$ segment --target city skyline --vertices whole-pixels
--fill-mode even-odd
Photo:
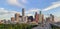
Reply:
[[[31,16],[32,14],[32,16],[35,15],[35,12],[43,11],[41,12],[45,15],[44,16],[50,15],[48,14],[53,14],[55,16],[60,17],[60,12],[59,14],[60,10],[59,11],[60,7],[60,0],[48,0],[50,1],[46,0],[0,0],[0,17],[1,15],[0,19],[10,19],[13,15],[14,17],[14,14],[18,12],[18,13],[22,14],[22,13],[21,9],[24,8],[25,8],[25,15]]]

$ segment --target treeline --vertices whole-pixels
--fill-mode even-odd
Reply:
[[[33,25],[25,24],[0,24],[0,29],[31,29],[37,25]]]

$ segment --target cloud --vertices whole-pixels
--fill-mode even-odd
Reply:
[[[22,0],[23,3],[27,3],[27,0]]]
[[[23,4],[18,2],[18,0],[7,0],[7,3],[11,5],[19,6],[20,7],[24,7],[24,5]],[[22,1],[25,2],[24,0]]]
[[[9,11],[3,8],[0,8],[0,15],[11,14],[12,13],[16,13],[16,11]]]
[[[60,1],[56,2],[53,2],[52,5],[44,9],[43,10],[43,11],[47,11],[55,8],[60,7]]]
[[[20,13],[16,11],[9,11],[4,8],[0,8],[0,19],[9,19],[13,16],[14,16],[15,13]]]
[[[27,14],[27,16],[32,16],[32,14]]]
[[[30,9],[25,12],[26,16],[33,16],[33,19],[35,17],[34,14],[35,12],[39,12],[41,9],[36,8],[32,8]]]
[[[42,9],[35,8],[33,8],[26,11],[26,13],[29,13],[38,12]]]

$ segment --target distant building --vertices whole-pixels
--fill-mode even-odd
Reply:
[[[3,20],[4,24],[6,24],[6,19]]]
[[[11,21],[15,21],[15,18],[13,17],[11,17]]]
[[[43,22],[42,21],[42,14],[40,10],[39,17],[39,23]]]
[[[54,21],[54,14],[52,17],[52,21]]]
[[[24,22],[27,23],[28,19],[28,17],[26,15],[24,18]]]
[[[11,20],[8,20],[6,24],[11,24]]]
[[[54,21],[54,15],[50,14],[50,20],[53,21]]]
[[[22,21],[24,21],[25,13],[25,9],[23,7],[22,9]]]
[[[19,16],[20,19],[19,22],[22,22],[22,16]]]
[[[50,17],[47,17],[46,20],[46,22],[50,22]]]
[[[44,21],[44,15],[42,15],[42,24]]]
[[[15,14],[15,19],[18,23],[20,19],[19,17],[21,15],[18,13]]]
[[[35,16],[35,20],[38,24],[39,17],[39,13],[38,15],[36,11]]]
[[[33,19],[33,16],[29,16],[28,19],[29,21],[30,19],[32,23]]]
[[[1,20],[1,23],[4,23],[4,20]]]

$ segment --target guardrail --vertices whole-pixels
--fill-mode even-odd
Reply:
[[[52,23],[49,24],[60,27],[60,25]]]

